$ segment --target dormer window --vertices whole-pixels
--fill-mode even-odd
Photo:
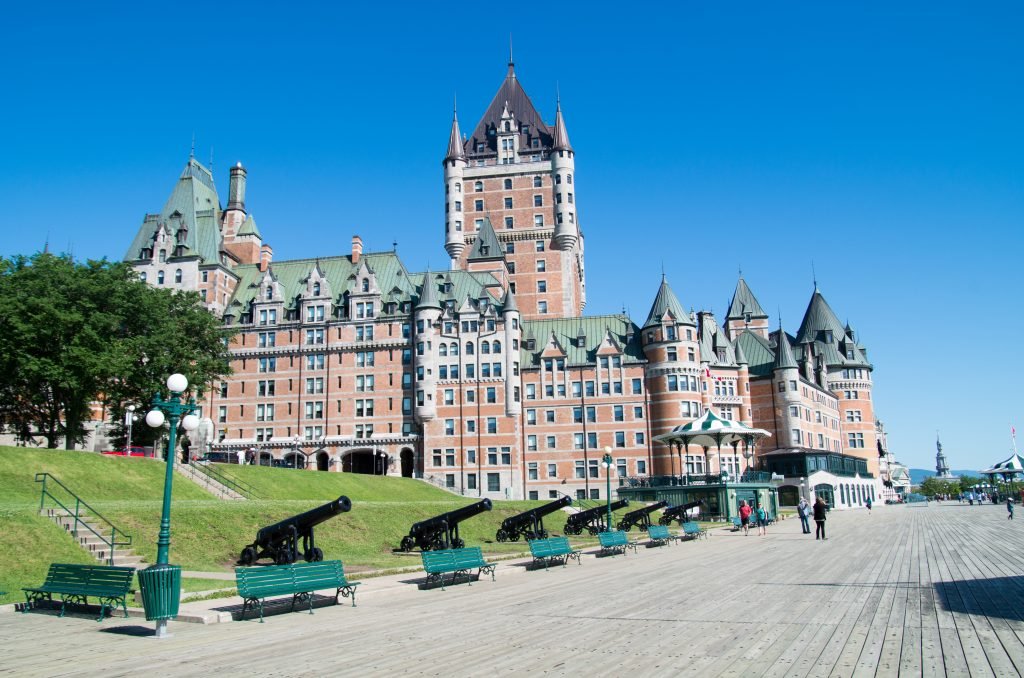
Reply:
[[[162,263],[166,262],[167,255],[166,254],[166,250],[161,249],[159,253],[159,261]]]
[[[369,292],[370,287],[368,278],[364,278],[361,284],[361,288],[362,292]]]
[[[743,316],[745,324],[749,324],[751,321],[751,315],[748,311],[746,314],[745,312]]]
[[[504,131],[508,132],[511,131],[511,125],[509,121],[505,121],[507,122],[504,122]]]
[[[833,332],[830,330],[826,330],[824,333],[824,339],[825,343],[827,343],[831,344],[833,341]]]
[[[481,255],[486,256],[489,254],[489,246],[487,245],[481,245],[480,249]]]
[[[313,284],[312,290],[312,294],[315,296],[320,296],[321,292],[321,286],[319,282],[317,282]]]
[[[268,300],[272,300],[273,298],[273,290],[272,286],[268,285],[266,288],[265,293],[265,299]]]
[[[668,341],[673,341],[677,339],[676,328],[673,324],[666,327],[666,333]]]

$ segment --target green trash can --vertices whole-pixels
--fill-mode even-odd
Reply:
[[[181,580],[181,566],[165,564],[161,565],[157,564],[139,571],[138,576],[143,604],[147,621],[173,619],[178,613],[180,600]]]

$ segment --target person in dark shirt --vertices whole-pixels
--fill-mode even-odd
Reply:
[[[814,519],[816,524],[816,540],[820,539],[824,540],[828,538],[825,535],[825,526],[827,506],[821,497],[818,497],[814,505],[813,510]]]

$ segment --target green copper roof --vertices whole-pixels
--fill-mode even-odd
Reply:
[[[671,312],[679,324],[695,325],[689,315],[684,311],[683,307],[663,276],[658,292],[653,303],[646,322],[643,326],[645,328],[661,324],[662,319],[666,312]]]
[[[436,282],[431,283],[432,275],[428,268],[424,276],[421,287],[419,299],[416,305],[417,309],[423,308],[424,309],[431,308],[440,309],[441,306],[438,300],[438,294]]]
[[[159,214],[150,214],[146,216],[124,257],[126,261],[138,261],[142,248],[162,249],[153,243],[158,227],[162,224],[169,235],[163,248],[170,257],[177,243],[176,234],[180,227],[188,229],[184,243],[187,256],[199,256],[205,264],[218,262],[221,245],[220,227],[221,208],[211,172],[191,157],[179,178],[170,196]]]
[[[504,259],[504,252],[502,247],[496,236],[489,217],[485,217],[476,239],[473,244],[469,255],[466,261],[495,260]]]
[[[505,297],[503,301],[503,311],[506,312],[519,311],[514,295],[510,287],[506,293]]]
[[[820,292],[815,288],[796,338],[796,343],[800,345],[810,342],[814,342],[816,352],[824,357],[827,366],[848,366],[853,365],[871,367],[863,347],[847,336],[847,329],[840,321]]]
[[[262,237],[253,216],[249,214],[244,221],[237,234],[238,236],[253,235],[261,239]]]
[[[773,366],[773,370],[792,368],[796,368],[797,364],[793,356],[789,336],[781,329],[775,333],[777,344]]]
[[[540,365],[541,356],[552,336],[566,352],[566,365],[579,365],[594,364],[597,359],[597,351],[608,336],[623,350],[623,361],[631,363],[641,362],[645,360],[640,344],[640,333],[630,319],[623,314],[523,321],[524,338],[535,338],[534,350],[527,350],[524,341],[521,350],[521,365],[526,368]],[[581,327],[585,335],[585,341],[582,347],[576,344]]]
[[[743,319],[747,313],[753,318],[769,318],[751,291],[744,278],[740,277],[737,284],[726,318],[728,319]]]
[[[742,351],[743,355],[747,358],[749,372],[751,376],[765,377],[771,375],[775,359],[775,355],[770,346],[769,342],[760,335],[750,331],[744,331],[737,337],[736,342],[737,349]]]

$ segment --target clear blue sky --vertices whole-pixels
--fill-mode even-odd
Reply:
[[[1,97],[0,254],[32,253],[45,243],[80,257],[121,257],[145,213],[160,210],[187,158],[193,132],[202,162],[212,154],[223,201],[229,165],[241,160],[250,171],[247,204],[278,259],[345,253],[354,232],[373,250],[389,249],[394,239],[409,269],[444,266],[442,161],[456,92],[464,131],[475,123],[503,79],[511,31],[518,75],[543,116],[552,122],[557,86],[577,158],[579,209],[587,244],[589,314],[627,310],[642,323],[664,271],[684,305],[724,312],[740,267],[762,304],[795,333],[812,291],[812,260],[821,289],[841,319],[850,319],[876,366],[875,402],[898,458],[914,467],[933,467],[935,429],[940,429],[953,468],[979,468],[1008,456],[1010,421],[1024,431],[1022,376],[1021,228],[1024,221],[1024,44],[1020,3],[722,3],[707,0],[625,13],[623,4],[416,3],[405,9],[379,2],[316,7],[253,3],[16,4],[6,8],[0,46],[5,71]]]

